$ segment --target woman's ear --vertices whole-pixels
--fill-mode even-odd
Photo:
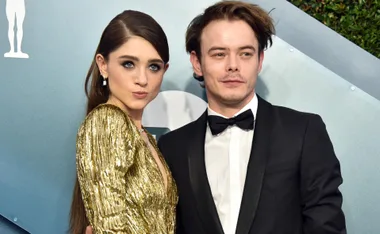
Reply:
[[[105,78],[109,77],[108,76],[107,64],[105,59],[101,54],[97,54],[95,58],[96,59],[96,63],[100,72],[101,75]]]
[[[166,63],[164,66],[164,72],[166,72],[167,71],[169,67],[169,63]]]

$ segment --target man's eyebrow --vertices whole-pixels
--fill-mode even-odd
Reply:
[[[215,47],[211,47],[208,51],[208,53],[213,52],[211,51],[219,50],[224,51],[228,49],[224,47],[214,46]],[[247,45],[239,47],[239,50],[243,50],[248,49],[255,51],[256,51],[256,48],[254,46],[250,45]]]
[[[208,53],[209,53],[216,50],[227,50],[227,48],[214,46],[215,47],[211,47],[208,51]]]
[[[249,49],[255,51],[256,51],[256,48],[254,46],[250,45],[246,45],[246,46],[239,47],[239,50]]]

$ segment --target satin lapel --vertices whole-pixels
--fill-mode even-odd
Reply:
[[[206,172],[204,146],[205,148],[205,136],[207,124],[207,112],[205,112],[194,124],[194,125],[190,135],[189,133],[188,161],[190,179],[193,192],[196,199],[196,205],[198,212],[198,214],[203,224],[203,228],[207,231],[206,233],[218,234],[222,234],[223,230],[219,219],[214,201],[212,195]]]
[[[256,123],[255,124],[255,129],[247,172],[239,217],[237,225],[236,234],[248,234],[253,221],[255,217],[259,201],[264,175],[268,153],[268,150],[270,146],[270,137],[272,130],[273,120],[272,107],[273,106],[259,97],[257,116],[255,116]]]

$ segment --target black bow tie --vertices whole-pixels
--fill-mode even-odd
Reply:
[[[253,129],[254,121],[254,117],[251,110],[248,110],[244,112],[235,117],[228,119],[226,119],[222,117],[213,115],[209,115],[208,117],[208,121],[210,129],[213,135],[216,135],[222,132],[230,125],[236,125],[240,128],[246,130],[251,130]]]

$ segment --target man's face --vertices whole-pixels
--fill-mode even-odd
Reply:
[[[264,55],[258,53],[258,41],[253,30],[245,21],[239,20],[230,21],[228,20],[220,20],[212,22],[205,27],[201,36],[201,56],[200,61],[194,51],[191,54],[191,61],[193,65],[194,72],[199,76],[203,76],[208,100],[211,108],[219,109],[224,107],[241,108],[249,102],[254,95],[254,90],[258,74],[261,70]]]

